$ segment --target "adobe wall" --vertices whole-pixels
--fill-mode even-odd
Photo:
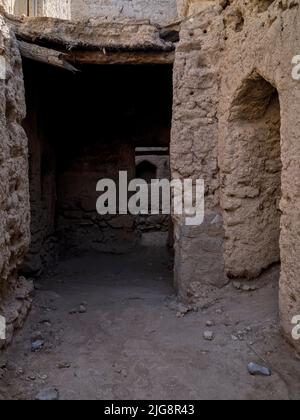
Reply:
[[[21,124],[25,114],[24,87],[20,54],[13,34],[9,30],[2,16],[0,16],[0,136],[1,140],[0,155],[0,315],[5,317],[7,322],[6,341],[0,341],[0,348],[11,341],[14,329],[18,328],[22,325],[31,304],[30,293],[32,289],[32,284],[18,275],[18,270],[28,249],[30,238],[30,228],[28,165],[27,139]]]
[[[8,13],[20,16],[23,15],[28,15],[28,5],[29,7],[29,16],[42,16],[59,18],[64,19],[71,19],[71,0],[36,0],[36,2],[32,1],[28,4],[28,0],[0,0],[0,4],[2,4]]]
[[[179,44],[176,50],[174,73],[174,87],[173,120],[171,147],[171,166],[173,178],[205,178],[205,199],[206,213],[204,223],[200,226],[186,226],[183,219],[174,217],[175,231],[175,282],[180,298],[188,302],[192,302],[198,305],[207,298],[215,287],[222,287],[228,281],[224,273],[223,250],[223,233],[222,217],[219,205],[218,139],[218,114],[220,58],[224,42],[222,31],[223,27],[218,11],[210,7],[206,12],[185,21],[182,25]]]
[[[253,1],[250,6],[243,1],[234,1],[225,11],[224,16],[225,32],[227,40],[222,63],[223,72],[220,95],[219,120],[219,161],[221,172],[221,206],[223,210],[226,236],[225,247],[225,260],[226,270],[229,275],[254,277],[273,262],[281,260],[280,299],[280,313],[282,325],[287,337],[291,339],[291,318],[300,313],[300,264],[298,256],[300,249],[300,186],[298,174],[300,173],[300,145],[299,140],[300,116],[298,112],[300,84],[292,78],[292,58],[299,53],[297,39],[300,33],[300,15],[299,0],[295,1]],[[277,245],[280,233],[280,256]],[[281,232],[279,232],[279,219],[281,215]],[[278,157],[281,148],[281,163]]]
[[[300,185],[298,177],[300,166],[300,146],[298,135],[300,127],[299,102],[299,82],[292,79],[292,58],[300,53],[297,39],[300,32],[300,18],[299,1],[247,1],[241,0],[221,1],[183,22],[180,41],[176,53],[174,83],[174,108],[171,153],[172,177],[200,177],[206,180],[206,222],[199,228],[187,228],[181,220],[175,218],[176,246],[176,281],[180,297],[191,302],[201,302],[203,297],[213,292],[208,286],[222,285],[225,281],[220,269],[229,277],[254,278],[271,265],[281,261],[280,297],[280,311],[281,323],[286,336],[296,346],[296,342],[291,340],[292,317],[300,314],[300,264],[298,256],[300,249]]]

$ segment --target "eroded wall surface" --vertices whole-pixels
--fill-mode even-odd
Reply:
[[[174,219],[175,227],[175,282],[181,299],[198,304],[205,301],[215,287],[222,287],[227,281],[224,271],[223,254],[223,236],[222,217],[219,207],[218,139],[218,117],[217,112],[219,96],[219,88],[220,56],[224,41],[222,37],[222,23],[216,10],[210,8],[207,12],[200,15],[183,23],[180,36],[180,42],[177,48],[174,69],[174,87],[173,120],[171,148],[171,165],[173,178],[199,178],[205,180],[205,199],[206,213],[204,223],[200,226],[190,227],[185,225],[184,220],[177,217]]]
[[[19,16],[23,15],[28,16],[42,16],[59,18],[64,19],[71,19],[71,0],[1,0],[0,2],[8,13],[13,14]]]
[[[199,177],[206,179],[206,218],[213,212],[213,221],[223,220],[224,234],[213,228],[214,236],[210,236],[213,224],[205,222],[200,228],[190,232],[179,219],[175,220],[176,244],[176,281],[180,296],[191,301],[202,299],[201,293],[213,279],[223,278],[219,271],[222,266],[229,277],[254,278],[272,264],[281,261],[280,298],[280,313],[282,325],[287,338],[297,345],[291,338],[292,318],[300,312],[300,264],[298,256],[300,249],[300,186],[298,178],[299,171],[300,144],[298,138],[300,119],[298,111],[300,84],[292,78],[292,58],[300,53],[297,39],[300,32],[300,14],[299,1],[254,1],[235,0],[218,2],[183,22],[180,41],[176,54],[174,84],[175,93],[171,152],[172,176]]]
[[[0,341],[0,348],[11,341],[14,330],[22,325],[31,303],[30,295],[31,289],[31,284],[18,274],[18,270],[28,249],[30,238],[30,228],[28,165],[27,139],[21,124],[25,114],[25,101],[21,59],[15,38],[8,28],[2,16],[0,16],[0,144],[0,314],[6,318],[7,327],[6,332],[6,341]]]

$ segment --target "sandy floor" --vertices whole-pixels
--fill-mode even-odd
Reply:
[[[17,336],[13,345],[1,358],[0,398],[13,399],[34,399],[38,392],[49,387],[56,387],[62,399],[300,399],[300,361],[280,337],[277,319],[277,293],[278,269],[274,268],[260,279],[260,288],[253,292],[241,292],[230,285],[220,291],[217,301],[207,304],[208,308],[179,317],[173,301],[171,258],[163,249],[141,248],[136,253],[125,256],[97,255],[72,259],[61,263],[53,274],[39,280],[33,309],[24,328]],[[247,371],[247,364],[252,361],[269,366],[273,371],[272,377],[251,377]],[[41,337],[45,344],[42,351],[31,353],[31,342],[34,337]],[[204,341],[203,334],[208,329],[215,333],[214,341]],[[86,313],[69,314],[82,303],[86,306]],[[210,328],[206,327],[206,321],[214,321],[216,325]]]

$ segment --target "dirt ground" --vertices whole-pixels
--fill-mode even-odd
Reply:
[[[38,280],[36,290],[33,309],[23,330],[18,333],[12,346],[1,356],[0,399],[35,399],[38,392],[51,387],[57,388],[61,400],[128,399],[299,399],[300,360],[280,336],[278,325],[278,268],[274,267],[255,283],[260,288],[249,292],[237,290],[231,284],[222,289],[197,312],[191,311],[183,316],[184,308],[175,304],[172,283],[172,259],[163,246],[157,247],[145,246],[128,255],[93,255],[76,257],[62,262],[56,267],[54,272]],[[246,371],[249,361],[265,365],[272,369],[272,377],[253,377]],[[37,338],[44,342],[44,347],[38,352],[31,352],[31,343]],[[208,330],[213,331],[215,336],[214,341],[206,341],[202,335]],[[216,326],[207,327],[208,321]],[[82,313],[75,312],[80,308]]]

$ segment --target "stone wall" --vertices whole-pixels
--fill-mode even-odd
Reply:
[[[1,133],[0,152],[0,314],[5,317],[7,322],[6,341],[0,341],[0,348],[11,341],[13,330],[21,326],[29,309],[31,302],[30,296],[31,284],[18,275],[18,270],[23,261],[29,245],[30,237],[29,223],[30,219],[29,203],[28,162],[27,139],[21,124],[25,114],[24,90],[21,59],[15,38],[8,28],[2,16],[0,16],[0,129]]]
[[[227,131],[222,133],[221,142],[226,145],[221,156],[223,158],[222,173],[223,188],[222,205],[224,212],[224,219],[227,235],[225,244],[226,266],[227,274],[232,277],[257,277],[263,270],[280,261],[279,241],[280,227],[280,213],[279,204],[281,197],[281,160],[280,137],[280,105],[276,89],[260,76],[255,73],[245,80],[233,101]],[[230,147],[230,155],[227,153]]]
[[[115,17],[121,16],[122,17],[132,17],[138,19],[149,19],[153,22],[162,24],[170,22],[177,18],[177,11],[176,0],[113,0],[115,1],[107,0],[72,0],[72,19],[77,19],[102,16]]]

